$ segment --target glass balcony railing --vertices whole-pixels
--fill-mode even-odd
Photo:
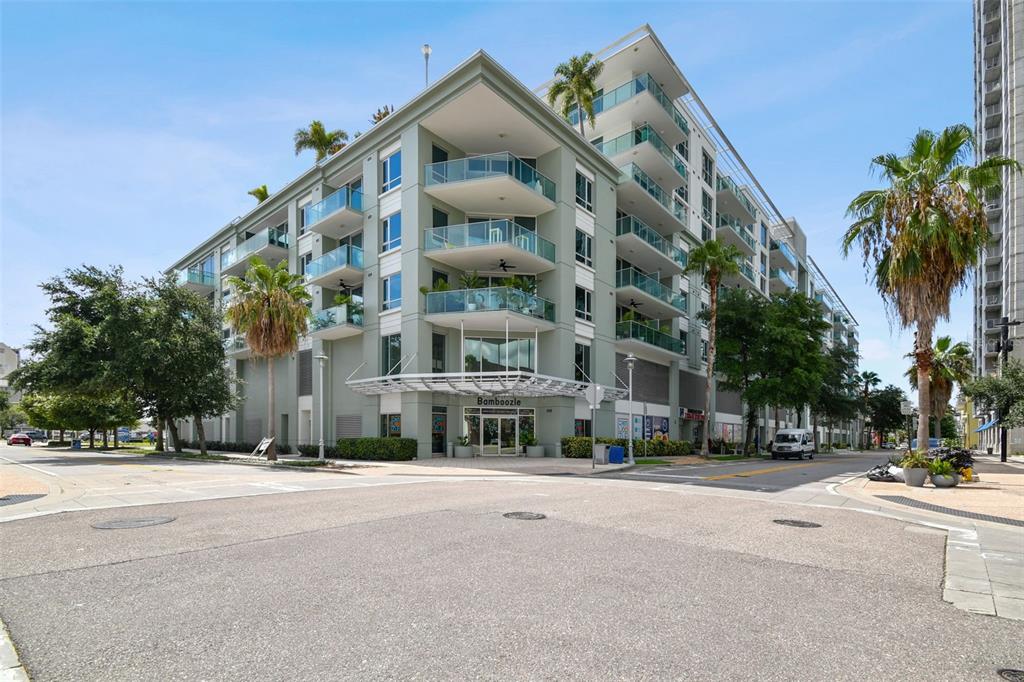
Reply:
[[[486,288],[431,292],[426,295],[426,314],[501,311],[510,311],[551,322],[555,321],[555,304],[543,298],[512,287],[492,287]]]
[[[343,187],[317,203],[304,208],[304,225],[310,226],[338,211],[346,209],[362,213],[362,192],[348,187]]]
[[[683,268],[687,266],[687,253],[667,240],[640,220],[632,216],[625,216],[618,219],[616,225],[616,235],[634,234]]]
[[[731,177],[727,176],[717,175],[717,179],[716,187],[717,191],[730,191],[752,216],[757,216],[756,206],[746,196]]]
[[[635,339],[649,344],[670,352],[680,354],[684,352],[682,341],[666,333],[635,320],[619,321],[616,325],[616,339]]]
[[[756,284],[754,270],[752,264],[748,262],[744,262],[740,264],[740,271],[741,275],[747,279],[752,283]]]
[[[644,125],[629,132],[614,138],[595,144],[596,148],[609,158],[629,150],[645,142],[649,142],[677,172],[683,179],[687,178],[687,169],[685,163],[679,158],[671,147],[648,125]]]
[[[683,315],[686,311],[686,306],[682,296],[652,277],[643,273],[634,267],[620,269],[616,273],[616,287],[633,286],[678,310]]]
[[[224,339],[223,342],[225,353],[232,354],[249,351],[248,350],[247,342],[243,336],[231,336]]]
[[[229,251],[222,253],[221,260],[221,268],[223,269],[244,260],[256,252],[268,246],[274,246],[287,249],[289,240],[287,231],[274,228],[269,228],[254,235]]]
[[[644,92],[649,92],[662,107],[672,118],[677,127],[685,133],[689,135],[689,128],[686,119],[653,77],[648,74],[644,74],[606,92],[601,96],[594,99],[593,108],[595,116],[616,106]],[[574,126],[579,124],[579,109],[571,111],[569,119]]]
[[[783,242],[778,242],[773,240],[770,247],[771,251],[776,251],[782,255],[794,268],[798,267],[798,260],[794,252],[789,245]]]
[[[501,219],[425,229],[425,250],[428,251],[501,244],[507,244],[541,257],[553,263],[555,262],[555,243],[541,237],[536,232],[507,219]]]
[[[675,199],[635,164],[630,163],[620,168],[620,183],[631,179],[635,182],[677,219],[685,225],[687,221],[686,211],[684,206]]]
[[[771,278],[776,279],[783,283],[788,289],[795,289],[797,285],[794,279],[785,270],[778,268],[773,268],[770,272]]]
[[[215,282],[215,278],[214,273],[195,268],[188,268],[177,271],[177,283],[182,286],[188,284],[213,287]]]
[[[730,229],[738,235],[751,249],[756,251],[756,242],[753,237],[740,222],[739,220],[727,214],[718,214],[717,227]]]
[[[360,307],[349,305],[340,305],[324,309],[313,314],[309,327],[310,332],[315,332],[346,324],[361,327],[363,323],[363,315]]]
[[[823,305],[828,309],[832,309],[833,305],[831,298],[827,295],[821,292],[819,292],[814,295],[815,300]]]
[[[531,166],[508,152],[476,156],[429,164],[425,168],[425,183],[428,187],[442,184],[502,176],[510,176],[551,201],[555,201],[555,183]]]
[[[314,279],[339,268],[347,266],[363,270],[363,251],[358,247],[346,244],[335,249],[311,261],[305,268],[306,281]]]

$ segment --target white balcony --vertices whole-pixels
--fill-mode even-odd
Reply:
[[[363,253],[361,248],[347,244],[333,250],[310,262],[305,269],[305,284],[338,289],[349,287],[363,280]]]
[[[363,333],[363,314],[361,305],[353,304],[349,305],[339,305],[314,313],[309,325],[309,335],[314,338],[324,340],[335,340],[357,335]]]
[[[718,215],[716,237],[719,241],[732,244],[738,247],[741,252],[747,257],[753,257],[757,252],[757,246],[752,234],[738,221],[731,216],[723,214]]]
[[[424,256],[462,271],[473,271],[496,272],[502,269],[512,274],[539,274],[554,269],[556,260],[554,243],[539,236],[536,232],[507,219],[439,227],[426,229],[424,236]]]
[[[752,223],[756,220],[757,212],[754,204],[746,194],[743,188],[739,187],[729,176],[717,175],[716,181],[717,199],[717,210],[722,213],[726,213],[737,217],[744,224]]]
[[[555,328],[555,307],[553,303],[538,296],[510,287],[491,287],[491,288],[438,291],[426,294],[426,320],[433,324],[445,327],[478,331],[502,332],[506,330],[520,332],[548,331]]]
[[[260,258],[272,267],[288,256],[289,236],[286,231],[275,228],[268,228],[253,235],[230,250],[222,253],[221,258],[221,275],[233,275],[240,276],[249,268],[249,260],[255,256]]]
[[[467,213],[488,214],[540,215],[555,209],[556,193],[555,183],[528,164],[510,153],[505,152],[470,157],[426,165],[424,192]]]
[[[650,275],[645,274],[634,268],[623,268],[616,272],[616,301],[620,305],[634,309],[646,317],[657,319],[667,319],[687,314],[686,301],[682,296]]]
[[[617,189],[617,206],[625,213],[632,214],[664,236],[669,236],[683,229],[688,225],[686,210],[682,204],[675,200],[671,192],[660,185],[637,165],[630,163],[621,168],[620,182]]]
[[[362,192],[348,187],[342,187],[320,201],[304,208],[304,224],[308,230],[338,239],[359,230],[363,227],[363,199]]]
[[[215,276],[213,272],[201,270],[193,267],[176,271],[176,279],[179,285],[185,288],[202,294],[206,294],[213,290],[215,283]]]
[[[624,216],[616,221],[616,253],[626,260],[649,272],[660,272],[664,275],[682,274],[687,264],[687,253],[634,216]]]

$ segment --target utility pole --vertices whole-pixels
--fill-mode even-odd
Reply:
[[[1021,324],[1021,321],[1010,321],[1007,316],[1002,316],[999,323],[1000,329],[1000,339],[997,346],[1000,358],[1000,376],[1002,375],[1008,360],[1008,354],[1013,348],[1013,341],[1009,339],[1009,327]],[[1007,462],[1007,430],[1001,420],[1003,415],[997,410],[997,417],[1000,421],[999,431],[1000,447],[1000,462]]]

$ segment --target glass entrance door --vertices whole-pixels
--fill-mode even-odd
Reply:
[[[516,417],[500,417],[499,434],[499,455],[518,455],[517,440]]]
[[[482,420],[481,439],[481,455],[514,456],[518,454],[517,418],[513,416],[484,416]]]

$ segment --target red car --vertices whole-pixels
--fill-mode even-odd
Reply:
[[[22,433],[17,433],[7,437],[7,445],[21,445],[32,446],[32,440],[29,435]]]

